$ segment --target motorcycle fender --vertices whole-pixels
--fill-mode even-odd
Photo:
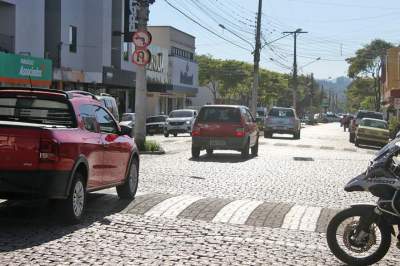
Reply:
[[[373,211],[376,207],[376,205],[366,204],[354,204],[356,205],[351,205],[352,208],[357,208],[364,209],[366,211],[371,211],[371,210]],[[390,226],[391,230],[391,234],[394,236],[396,236],[396,234],[393,226],[390,225],[385,222],[385,220],[382,220],[379,222],[387,224],[387,226]]]

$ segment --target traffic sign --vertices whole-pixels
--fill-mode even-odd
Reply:
[[[132,62],[137,65],[140,66],[144,66],[151,62],[151,52],[147,49],[136,49],[132,56]]]
[[[150,32],[142,30],[141,30],[134,32],[132,40],[136,47],[139,48],[145,48],[150,45],[152,40],[152,36]]]

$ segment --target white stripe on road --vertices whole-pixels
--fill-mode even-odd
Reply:
[[[295,205],[290,210],[286,215],[284,219],[283,223],[281,227],[286,229],[290,229],[308,231],[316,231],[317,224],[322,208],[316,207],[310,207]]]
[[[135,196],[141,196],[145,195],[150,194],[150,193],[139,191],[137,192],[136,192]]]
[[[229,223],[234,224],[245,224],[247,220],[251,214],[257,207],[263,203],[262,201],[251,201],[242,206],[235,212],[231,218],[230,217]]]
[[[148,211],[145,214],[145,216],[160,216],[173,218],[175,217],[187,207],[194,202],[200,199],[200,197],[195,197],[186,195],[183,195],[174,197],[165,200],[154,206]],[[175,211],[175,206],[177,207]]]
[[[204,198],[202,197],[196,196],[198,197],[191,196],[187,196],[187,197],[176,204],[174,205],[162,214],[162,217],[171,218],[175,218],[183,211],[192,204],[197,201]]]
[[[304,206],[294,205],[290,210],[285,216],[283,223],[281,227],[287,229],[298,229],[300,223],[305,211],[306,211],[306,207]]]
[[[237,200],[228,204],[221,209],[216,215],[212,221],[215,222],[229,223],[230,220],[235,213],[243,206],[252,201],[250,200]]]
[[[316,230],[317,224],[322,208],[316,207],[307,207],[302,219],[301,220],[299,228],[300,230],[313,232]]]

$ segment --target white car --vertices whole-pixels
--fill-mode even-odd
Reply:
[[[122,119],[120,123],[118,124],[121,126],[125,126],[133,128],[135,125],[135,113],[125,113],[122,115]]]
[[[167,137],[171,134],[176,137],[179,133],[191,133],[193,123],[199,111],[195,110],[187,109],[183,109],[181,110],[175,110],[171,112],[166,122],[166,124],[164,130],[164,136]]]

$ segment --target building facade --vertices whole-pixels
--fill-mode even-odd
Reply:
[[[194,61],[195,51],[195,37],[170,26],[149,26],[148,29],[153,38],[152,44],[168,52],[168,60],[164,63],[164,67],[167,67],[167,83],[159,83],[149,82],[148,86],[150,102],[149,101],[148,112],[163,114],[169,114],[172,110],[185,108],[192,105],[189,97],[195,96],[198,91],[198,64]]]
[[[44,42],[45,38],[44,31],[44,10],[45,0],[32,1],[16,0],[0,0],[0,86],[28,86],[49,87],[52,79],[52,61],[44,59],[45,55]]]
[[[135,111],[135,90],[136,66],[130,61],[134,48],[128,35],[125,18],[135,4],[137,0],[0,0],[0,54],[0,85],[10,85],[6,82],[14,81],[14,85],[31,85],[48,87],[61,90],[85,90],[95,94],[108,93],[116,98],[120,113]],[[166,114],[173,110],[186,107],[187,96],[193,96],[197,93],[198,79],[198,71],[197,64],[194,60],[195,46],[195,38],[172,27],[148,27],[153,36],[153,42],[149,48],[152,54],[152,61],[147,67],[148,90],[147,115]],[[11,63],[15,72],[3,70]]]
[[[388,48],[383,70],[382,77],[382,96],[385,109],[389,115],[394,113],[394,98],[400,98],[400,48]]]

